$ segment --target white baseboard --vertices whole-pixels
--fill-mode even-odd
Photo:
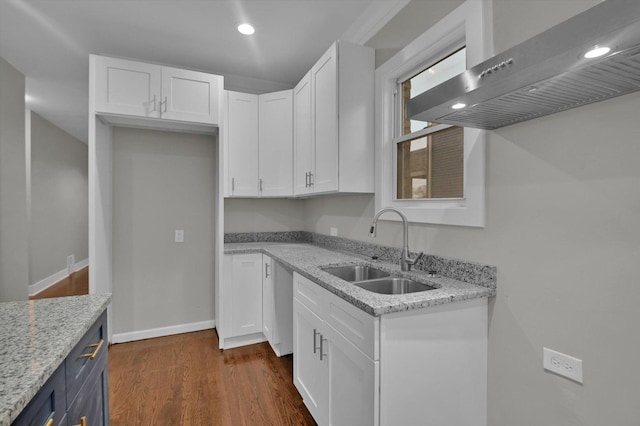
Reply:
[[[28,286],[28,292],[29,296],[34,296],[53,285],[69,276],[68,270],[66,268],[53,274],[35,283]],[[89,265],[89,260],[88,258],[78,262],[76,262],[73,267],[73,271],[76,272],[80,270]]]
[[[172,335],[198,331],[215,328],[215,320],[210,320],[206,321],[170,326],[136,331],[130,332],[113,334],[111,343],[121,343]]]
[[[221,338],[219,335],[219,349],[230,349],[253,344],[259,343],[267,341],[267,339],[261,331],[260,333],[256,333],[247,335],[229,338]]]

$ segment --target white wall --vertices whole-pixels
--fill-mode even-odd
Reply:
[[[27,198],[25,143],[25,79],[23,75],[0,57],[0,302],[27,299],[29,279],[28,274],[28,243]]]
[[[119,334],[214,320],[214,299],[213,282],[214,266],[213,229],[215,178],[215,143],[214,137],[152,130],[113,128],[113,334]],[[174,243],[174,233],[176,229],[184,230],[185,243]]]
[[[640,292],[637,269],[640,259],[640,226],[636,223],[640,213],[640,127],[637,122],[640,92],[487,133],[487,224],[484,229],[410,224],[410,249],[497,265],[499,294],[490,303],[488,403],[488,425],[495,426],[586,425],[637,425],[640,414],[637,386],[640,381],[640,333],[636,330],[640,320]],[[496,52],[501,51],[597,3],[591,0],[538,1],[496,0],[494,6]],[[328,234],[330,226],[338,226],[340,235],[372,242],[366,234],[373,212],[373,197],[360,196],[308,200],[306,206],[306,230]],[[543,345],[584,360],[584,382],[583,386],[542,370]],[[394,221],[380,224],[376,243],[401,245],[401,226]]]
[[[31,119],[31,209],[29,260],[31,285],[67,268],[67,256],[73,254],[77,263],[88,259],[88,146],[51,123],[34,112],[29,112]]]

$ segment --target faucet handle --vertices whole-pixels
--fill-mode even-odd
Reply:
[[[411,265],[413,265],[415,264],[423,257],[424,253],[425,252],[420,252],[416,257],[412,259],[408,257],[406,260],[407,263]]]

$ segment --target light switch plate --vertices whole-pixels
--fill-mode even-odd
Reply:
[[[583,383],[582,360],[570,356],[547,348],[543,348],[543,367],[547,370],[568,378],[579,383]]]

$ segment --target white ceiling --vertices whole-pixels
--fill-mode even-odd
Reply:
[[[0,55],[26,76],[27,108],[31,109],[82,141],[87,142],[88,122],[88,55],[92,53],[125,57],[224,75],[226,89],[258,93],[293,87],[333,41],[342,38],[363,44],[406,4],[409,0],[0,0]],[[237,24],[244,21],[252,22],[257,32],[251,36],[244,36],[236,31]]]

